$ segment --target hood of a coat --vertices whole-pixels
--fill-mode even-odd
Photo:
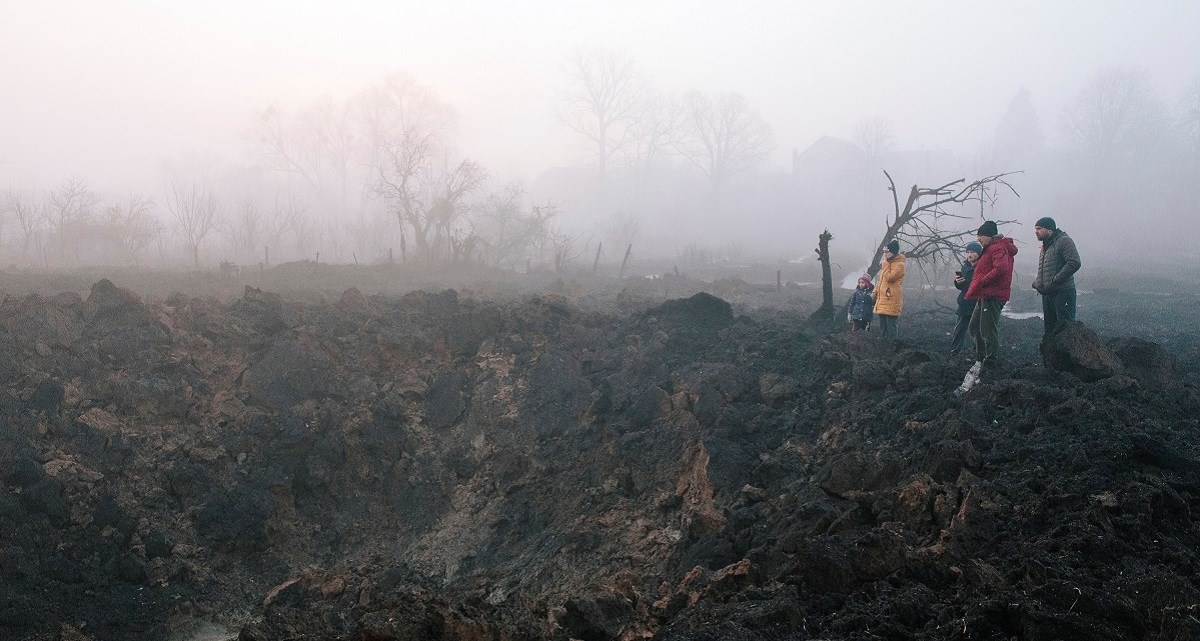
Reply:
[[[1011,256],[1015,256],[1018,252],[1018,248],[1010,237],[1000,236],[993,239],[984,249],[984,254],[1002,251],[1006,252]]]

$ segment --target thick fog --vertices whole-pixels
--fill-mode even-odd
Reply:
[[[477,261],[505,269],[580,260],[583,249],[603,243],[605,261],[619,261],[624,253],[704,261],[784,260],[811,256],[817,234],[828,228],[844,271],[858,267],[881,242],[895,206],[903,208],[913,186],[947,189],[961,199],[931,210],[927,231],[906,230],[906,251],[930,234],[954,241],[988,217],[1032,249],[1032,221],[1049,214],[1077,240],[1088,264],[1143,269],[1200,265],[1191,232],[1200,203],[1200,4],[1182,2],[926,2],[922,3],[612,2],[83,2],[7,0],[0,4],[0,261],[4,265],[132,264],[195,267],[303,260],[372,262],[403,257]],[[1015,172],[970,190],[973,181]]]

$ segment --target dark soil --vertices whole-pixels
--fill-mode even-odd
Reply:
[[[663,300],[670,287],[704,289],[682,278],[666,283],[541,283],[551,294],[515,293],[495,301],[457,290],[388,295],[284,296],[249,287],[230,301],[177,295],[150,302],[105,280],[79,294],[11,296],[0,305],[0,483],[0,639],[220,639],[219,629],[246,641],[297,639],[1150,639],[1180,641],[1200,638],[1200,433],[1195,336],[1175,325],[1179,300],[1110,292],[1080,299],[1085,323],[1040,347],[1041,320],[1004,320],[1005,359],[975,390],[953,396],[971,360],[944,354],[949,315],[918,294],[901,320],[901,343],[882,343],[874,333],[847,334],[803,322],[820,292],[720,284],[730,301],[705,293]],[[1138,306],[1127,332],[1120,306]]]

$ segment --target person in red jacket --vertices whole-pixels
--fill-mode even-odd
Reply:
[[[1018,250],[1011,239],[999,234],[995,221],[985,221],[977,231],[978,241],[984,248],[976,264],[972,280],[963,298],[977,302],[969,323],[969,331],[975,342],[977,357],[976,366],[972,368],[976,373],[994,368],[999,350],[999,323],[1002,308],[1010,298],[1014,259]]]

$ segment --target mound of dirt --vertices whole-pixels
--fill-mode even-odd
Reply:
[[[733,312],[729,303],[715,296],[701,291],[685,299],[670,300],[651,310],[646,315],[652,317],[661,317],[679,323],[712,327],[724,327],[733,321]]]
[[[820,335],[786,312],[735,315],[727,302],[704,293],[625,316],[590,309],[556,294],[495,304],[450,290],[385,298],[348,290],[330,302],[303,302],[251,288],[229,304],[180,296],[149,302],[101,283],[89,296],[7,298],[0,307],[1,417],[7,437],[0,443],[0,638],[166,639],[202,620],[241,630],[241,639],[1001,639],[1200,639],[1200,482],[1200,394],[1193,371],[1143,341],[1098,341],[1081,328],[1052,347],[1065,372],[1019,358],[960,398],[953,395],[966,365],[938,354],[941,335],[883,344],[871,333]],[[1170,395],[1153,383],[1166,377]]]

